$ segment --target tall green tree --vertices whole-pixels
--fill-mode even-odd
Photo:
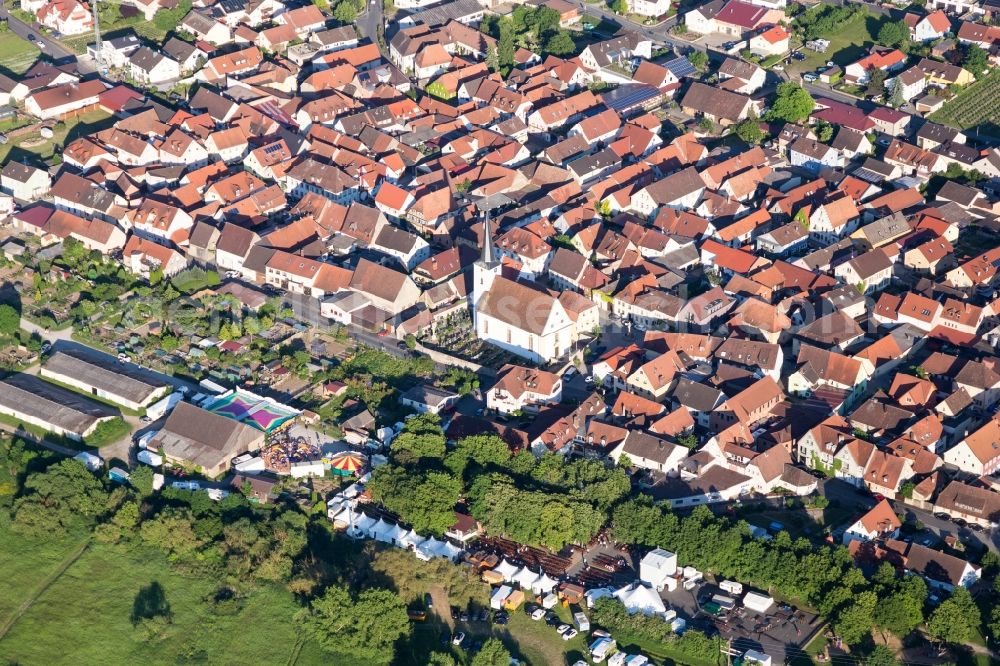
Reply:
[[[866,94],[873,96],[877,96],[883,93],[884,91],[887,74],[883,69],[875,69],[870,72],[866,88]]]
[[[361,591],[355,599],[345,587],[334,586],[329,588],[323,596],[313,601],[310,608],[301,612],[298,617],[307,634],[319,643],[323,649],[334,654],[369,663],[388,664],[394,657],[394,643],[411,632],[405,605],[395,594],[385,589],[373,588]]]
[[[962,62],[962,67],[970,72],[977,77],[987,70],[989,65],[988,58],[988,53],[976,44],[969,44],[964,47]]]
[[[907,24],[901,19],[899,20],[886,22],[880,29],[876,38],[878,44],[889,47],[898,47],[908,45],[910,41],[910,30]]]
[[[877,645],[867,657],[862,661],[867,666],[899,666],[899,662],[891,649],[885,645]]]
[[[927,625],[928,632],[933,637],[944,642],[957,645],[967,644],[976,634],[981,622],[980,612],[966,587],[959,586],[948,599],[944,600],[932,614]]]
[[[802,87],[792,82],[786,82],[778,85],[776,98],[766,116],[769,120],[778,120],[795,123],[807,119],[815,107],[815,102],[809,93]]]
[[[100,480],[85,467],[83,463],[74,459],[64,459],[50,466],[45,471],[29,475],[24,483],[24,492],[14,505],[14,522],[25,531],[33,533],[43,533],[59,526],[70,527],[96,518],[108,511],[109,496]]]
[[[491,638],[484,642],[482,648],[473,658],[471,662],[471,666],[509,666],[511,659],[511,654],[499,639]]]
[[[708,65],[708,56],[704,51],[696,50],[687,56],[687,57],[692,66],[693,66],[700,71],[705,71]]]
[[[899,109],[906,101],[903,95],[903,86],[898,77],[894,80],[888,103],[890,107]]]
[[[572,38],[567,30],[559,30],[552,33],[548,39],[545,46],[546,51],[554,55],[561,56],[572,54],[576,48]]]
[[[461,495],[462,487],[461,481],[446,472],[409,469],[393,465],[384,465],[375,470],[367,487],[374,499],[399,515],[418,532],[440,535],[447,531],[455,522],[454,508]]]
[[[499,36],[498,41],[497,54],[500,70],[506,75],[514,65],[515,53],[516,51],[514,38],[515,34],[514,27],[510,20],[501,19],[499,26]]]
[[[334,19],[343,24],[349,24],[354,22],[357,17],[357,6],[353,0],[340,0],[335,6],[333,10],[333,15]]]
[[[493,72],[500,72],[500,66],[498,52],[498,48],[495,46],[490,46],[487,51],[486,62],[488,68]]]
[[[873,591],[865,591],[850,600],[845,608],[839,612],[833,628],[847,645],[857,645],[870,636],[873,623],[873,616],[879,600]]]
[[[438,460],[443,459],[446,451],[446,445],[444,433],[441,428],[440,419],[437,415],[427,413],[418,415],[408,420],[404,428],[392,442],[390,448],[394,460],[405,465],[414,465],[434,459]]]
[[[901,638],[905,637],[923,622],[923,601],[903,591],[897,591],[881,599],[875,610],[874,619],[876,626],[889,631]]]
[[[757,145],[764,139],[764,133],[760,127],[760,121],[756,116],[752,115],[738,123],[735,129],[735,132],[739,138],[749,145]]]

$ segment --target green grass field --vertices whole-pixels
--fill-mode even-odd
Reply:
[[[0,65],[16,74],[20,74],[27,70],[36,60],[42,52],[35,45],[9,31],[0,34]]]
[[[42,541],[25,538],[10,532],[5,528],[0,528],[0,569],[6,573],[0,579],[0,627],[4,624],[15,610],[59,563],[70,553],[83,537],[57,536]],[[4,644],[0,641],[0,655],[5,654]]]
[[[62,535],[39,540],[12,533],[4,526],[0,528],[0,565],[5,575],[0,578],[0,663],[54,666],[98,663],[110,666],[132,664],[179,664],[190,663],[275,666],[354,665],[351,659],[323,652],[314,642],[302,640],[293,620],[299,606],[283,586],[259,585],[238,602],[214,603],[213,598],[221,582],[210,576],[183,571],[171,565],[159,551],[132,546],[124,547],[89,541],[86,535]],[[586,643],[583,635],[564,642],[551,626],[527,618],[522,608],[512,612],[508,627],[469,622],[462,627],[474,641],[493,636],[502,639],[514,653],[534,665],[571,663],[585,655]],[[162,635],[152,638],[131,622],[132,607],[141,591],[155,584],[162,587],[172,618]],[[412,638],[395,662],[401,666],[422,665],[430,651],[449,651],[463,664],[470,656],[459,648],[438,643],[443,623],[436,620],[414,625]],[[572,621],[569,609],[558,607],[557,611],[566,623]]]
[[[826,53],[820,53],[804,48],[800,51],[806,55],[806,59],[801,61],[790,60],[785,64],[789,73],[802,73],[814,71],[831,61],[842,67],[863,57],[875,43],[875,38],[885,19],[885,17],[858,15],[834,32],[823,37],[831,42]]]
[[[158,551],[131,551],[95,543],[41,594],[0,641],[0,660],[25,665],[92,664],[172,664],[193,662],[211,664],[288,664],[299,638],[292,618],[299,607],[283,587],[260,586],[239,602],[212,603],[219,581],[203,576],[185,574],[171,567]],[[15,610],[80,542],[57,539],[33,541],[0,532],[0,563],[5,573],[0,582],[0,610],[4,624]],[[173,617],[162,638],[147,640],[141,629],[134,628],[129,618],[138,593],[155,582],[162,586]],[[299,665],[329,663],[330,656],[305,645],[295,661]]]

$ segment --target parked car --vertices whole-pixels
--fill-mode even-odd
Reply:
[[[571,628],[562,634],[562,639],[565,641],[571,640],[573,638],[578,635],[578,630]]]
[[[464,642],[466,637],[464,632],[460,632],[456,633],[452,640],[452,644],[456,646],[460,646]]]
[[[562,624],[557,628],[557,632],[560,636],[564,634],[568,631],[572,629],[571,625],[567,624]]]
[[[546,611],[542,608],[537,608],[529,615],[533,621],[538,621],[544,618]]]

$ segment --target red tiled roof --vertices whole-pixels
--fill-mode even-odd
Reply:
[[[748,29],[755,29],[769,10],[764,7],[744,2],[740,0],[731,0],[719,13],[716,17],[717,21],[736,25]]]

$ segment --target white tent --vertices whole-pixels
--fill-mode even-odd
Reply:
[[[375,539],[384,543],[392,543],[399,527],[380,518],[373,529],[372,534]]]
[[[393,524],[387,534],[390,543],[398,546],[401,545],[400,541],[408,532],[397,524]]]
[[[658,593],[654,590],[639,583],[634,583],[617,590],[614,594],[623,604],[629,613],[641,612],[646,615],[662,615],[666,612],[666,608]]]
[[[438,546],[435,549],[435,553],[439,556],[454,561],[463,552],[462,549],[454,545],[447,541],[440,541]]]
[[[417,547],[415,551],[418,557],[425,560],[428,560],[439,555],[439,549],[442,542],[439,541],[433,537],[429,537],[426,541]]]
[[[530,589],[533,583],[538,580],[539,576],[537,573],[533,572],[525,566],[514,576],[513,582],[515,582],[523,589]]]
[[[419,535],[412,529],[399,538],[397,542],[400,546],[405,548],[412,547],[416,548],[425,541],[425,538]]]
[[[359,513],[355,513],[353,519],[353,530],[350,535],[356,538],[366,537],[371,538],[373,535],[373,530],[378,522],[369,516]]]
[[[558,581],[550,577],[543,571],[542,575],[531,585],[532,591],[536,594],[547,594],[553,591],[558,585]]]
[[[333,505],[328,508],[328,516],[335,526],[342,526],[346,527],[350,524],[352,511],[351,508],[341,505]]]
[[[506,582],[510,582],[514,580],[514,576],[518,571],[518,567],[510,563],[505,558],[492,570],[501,575]]]

